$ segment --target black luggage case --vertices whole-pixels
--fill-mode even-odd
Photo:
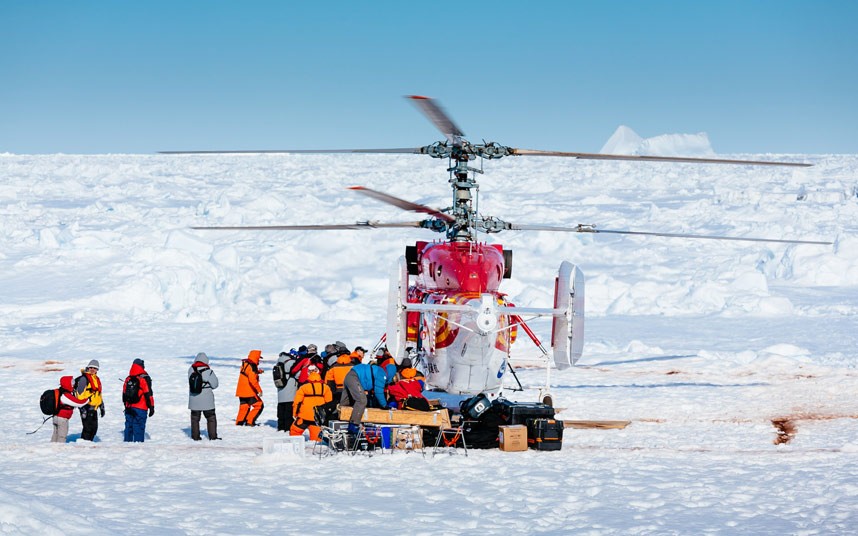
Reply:
[[[500,398],[493,402],[504,424],[509,425],[521,424],[527,425],[529,419],[553,419],[555,414],[553,407],[542,403],[515,402]]]
[[[558,421],[553,419],[539,418],[529,420],[527,426],[528,446],[537,450],[561,450],[564,426],[562,421]]]

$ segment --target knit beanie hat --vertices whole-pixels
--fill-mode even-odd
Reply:
[[[100,367],[99,366],[99,361],[92,359],[88,364],[86,368],[95,368],[97,371]]]

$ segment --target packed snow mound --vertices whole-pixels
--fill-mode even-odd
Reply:
[[[621,124],[600,150],[601,154],[698,157],[708,157],[716,155],[710,144],[708,136],[705,132],[694,134],[666,134],[644,139],[627,126]]]

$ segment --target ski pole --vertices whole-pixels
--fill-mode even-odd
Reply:
[[[33,431],[25,434],[28,435],[34,434],[39,430],[40,430],[42,426],[46,423],[49,418],[50,420],[52,416],[47,416],[43,421],[39,427]]]

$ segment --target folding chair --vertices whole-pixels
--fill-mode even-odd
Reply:
[[[433,448],[432,455],[433,457],[440,449],[444,449],[451,454],[456,452],[456,444],[460,439],[461,441],[465,456],[467,457],[467,446],[464,434],[463,433],[463,426],[459,425],[458,427],[448,428],[440,428]]]
[[[319,436],[319,440],[313,445],[313,453],[315,456],[317,447],[320,458],[326,455],[333,455],[349,450],[348,441],[348,434],[347,430],[336,430],[327,426],[322,426]]]
[[[380,450],[383,454],[383,442],[382,431],[380,427],[370,425],[370,426],[361,425],[355,438],[352,450],[353,455],[359,452],[365,452],[371,456],[376,450]]]

